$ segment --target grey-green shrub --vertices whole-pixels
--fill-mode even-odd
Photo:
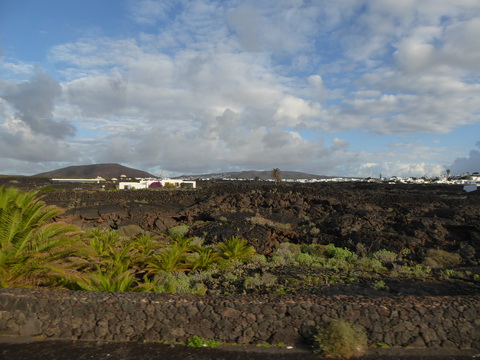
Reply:
[[[372,254],[372,258],[379,261],[384,265],[390,264],[394,263],[397,259],[398,255],[390,251],[383,249]]]
[[[367,337],[365,329],[358,325],[354,325],[339,319],[323,326],[317,327],[316,332],[313,337],[315,351],[320,353],[324,356],[340,359],[346,359],[363,355],[366,351],[367,347]]]
[[[190,228],[189,225],[185,224],[183,224],[170,228],[168,231],[168,235],[173,236],[186,236]]]
[[[423,264],[432,268],[439,268],[443,269],[444,268],[455,267],[461,264],[462,259],[459,254],[450,253],[444,250],[436,249],[428,249],[426,257]]]

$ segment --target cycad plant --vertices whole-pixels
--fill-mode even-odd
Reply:
[[[256,253],[255,249],[251,246],[248,246],[247,241],[238,237],[234,236],[228,240],[217,245],[217,250],[222,258],[228,261],[237,261],[246,262],[250,260]]]
[[[188,259],[188,263],[191,263],[191,270],[198,270],[202,271],[207,270],[213,266],[219,264],[222,259],[218,253],[212,248],[208,247],[202,247],[197,249],[195,253],[192,254]]]
[[[131,256],[132,254],[132,262],[134,266],[137,270],[141,270],[145,268],[149,262],[151,262],[154,254],[158,252],[161,248],[163,244],[159,240],[158,236],[154,236],[149,233],[145,233],[130,240],[130,245],[132,249]]]
[[[130,266],[132,259],[133,245],[124,239],[114,230],[102,230],[94,229],[87,234],[83,240],[85,244],[83,253],[82,254],[89,262],[91,267],[100,266],[102,269],[122,267],[128,268]]]
[[[103,269],[98,266],[96,271],[87,273],[78,278],[76,283],[79,288],[83,290],[92,291],[123,292],[132,290],[135,280],[134,272],[130,269],[126,269],[119,266],[118,267],[107,269]]]
[[[7,188],[1,186],[0,191],[0,287],[30,287],[54,283],[62,277],[68,269],[69,259],[76,251],[73,242],[81,232],[78,227],[58,222],[52,222],[53,218],[63,213],[63,210],[55,206],[48,206],[37,196],[38,192],[22,191],[13,187]]]
[[[116,230],[103,230],[95,229],[90,231],[82,238],[83,242],[80,253],[83,263],[78,273],[71,277],[73,283],[72,287],[76,289],[80,289],[92,291],[130,291],[136,284],[136,270],[134,264],[137,253],[133,243],[128,239],[121,237]]]
[[[148,265],[148,270],[150,274],[155,274],[162,271],[168,272],[187,271],[190,269],[190,265],[186,262],[188,254],[184,246],[175,243],[162,249],[159,254],[154,254],[152,260]]]

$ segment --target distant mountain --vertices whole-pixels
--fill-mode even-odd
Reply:
[[[105,178],[105,179],[118,178],[122,175],[132,178],[137,177],[155,177],[155,176],[144,171],[131,168],[114,163],[109,163],[105,164],[99,164],[75,166],[71,166],[51,171],[38,174],[32,176],[38,177],[61,178],[95,178],[98,176]]]
[[[215,173],[195,175],[185,175],[178,177],[185,179],[250,179],[255,180],[253,179],[265,180],[272,179],[272,171],[257,171],[251,170],[249,171]],[[285,180],[312,179],[324,179],[333,178],[330,176],[326,176],[310,174],[301,172],[291,171],[284,171],[280,170],[280,177]]]

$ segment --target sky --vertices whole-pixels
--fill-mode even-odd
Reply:
[[[452,174],[480,172],[480,1],[474,0],[70,0],[0,0],[0,174],[29,175],[73,165],[117,163],[162,176],[248,170],[286,170],[333,176],[440,176],[450,170]]]

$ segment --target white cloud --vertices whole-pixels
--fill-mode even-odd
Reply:
[[[76,157],[73,147],[63,140],[53,138],[45,134],[33,132],[25,123],[19,120],[12,119],[7,120],[0,124],[0,150],[1,158],[8,159],[12,159],[30,162],[65,161],[75,159]]]
[[[2,152],[0,158],[15,156],[19,159],[60,162],[68,155],[77,160],[104,162],[116,161],[147,169],[151,168],[183,173],[246,168],[262,169],[276,167],[330,174],[375,176],[379,173],[422,175],[438,172],[441,167],[437,149],[410,144],[367,151],[353,150],[343,136],[344,132],[361,131],[368,134],[421,137],[422,133],[445,134],[463,125],[480,123],[480,87],[478,83],[480,15],[480,3],[475,0],[379,0],[346,0],[309,2],[296,0],[223,2],[203,0],[190,1],[130,0],[127,7],[136,32],[115,37],[82,38],[54,46],[49,52],[49,68],[55,68],[62,78],[8,82],[0,113],[5,115],[0,124],[10,136],[25,145],[26,152]],[[7,71],[27,74],[30,70],[20,62],[2,65]],[[56,135],[52,148],[45,150],[42,144],[53,128]],[[0,149],[11,146],[9,137],[0,138]],[[329,147],[320,138],[325,132],[333,139]],[[78,130],[74,141],[63,141],[74,132],[73,124]],[[47,119],[39,124],[30,119]]]
[[[54,138],[63,138],[74,135],[76,130],[67,120],[52,120],[52,112],[54,108],[56,99],[61,93],[61,87],[58,82],[48,75],[44,74],[37,74],[29,80],[21,83],[5,82],[3,91],[0,96],[15,112],[14,118],[30,128],[32,132],[47,135]]]
[[[459,175],[467,172],[470,173],[476,172],[480,172],[480,151],[476,150],[471,150],[468,157],[463,157],[455,159],[453,163],[448,167],[451,171],[452,175]],[[480,141],[475,144],[480,150]]]
[[[165,21],[172,13],[175,7],[175,2],[168,1],[142,0],[131,0],[129,3],[129,8],[131,12],[131,16],[134,21],[143,24],[152,25],[160,21]]]

